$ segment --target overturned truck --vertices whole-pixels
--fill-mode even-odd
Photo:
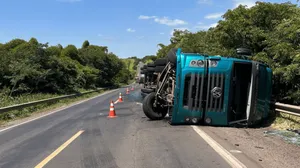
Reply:
[[[168,114],[170,117],[170,123],[174,125],[177,124],[201,124],[227,126],[234,124],[241,124],[249,126],[257,124],[267,118],[269,114],[272,83],[272,71],[268,66],[262,63],[245,59],[216,56],[210,56],[193,53],[182,53],[180,48],[170,50],[167,56],[167,63],[157,77],[156,85],[143,100],[143,110],[146,116],[152,120],[161,120]],[[248,49],[239,48],[236,53],[244,57],[252,54]]]

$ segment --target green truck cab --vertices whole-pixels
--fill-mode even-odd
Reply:
[[[145,98],[143,104],[144,113],[151,119],[162,119],[169,113],[171,124],[204,124],[211,125],[228,126],[233,124],[240,123],[247,125],[254,125],[266,119],[269,113],[272,88],[272,70],[266,65],[259,62],[243,59],[218,56],[210,56],[194,53],[183,53],[180,48],[171,50],[168,55],[169,62],[164,70],[159,80],[156,91]],[[238,54],[246,55],[250,52],[245,49],[237,49]]]

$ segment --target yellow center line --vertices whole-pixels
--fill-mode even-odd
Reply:
[[[36,166],[34,167],[37,168],[41,168],[43,167],[56,156],[70,144],[85,131],[83,130],[81,130],[74,135],[72,137],[59,147],[52,153],[42,161]]]

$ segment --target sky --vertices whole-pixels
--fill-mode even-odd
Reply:
[[[142,57],[146,55],[155,55],[158,49],[157,44],[161,43],[165,44],[169,44],[173,29],[186,29],[192,32],[203,30],[216,26],[217,22],[222,19],[222,15],[229,9],[233,9],[240,4],[251,7],[255,4],[255,0],[0,0],[0,43],[4,43],[16,38],[28,40],[32,37],[37,38],[39,42],[44,43],[49,42],[49,45],[54,45],[61,44],[64,46],[72,44],[79,48],[85,40],[95,45],[108,46],[109,51],[114,53],[120,57],[124,58],[133,56]],[[289,0],[260,0],[263,1],[279,3],[286,2]],[[291,2],[296,3],[296,0],[290,0]]]

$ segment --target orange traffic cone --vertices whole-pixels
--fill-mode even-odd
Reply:
[[[129,88],[127,88],[126,93],[127,94],[129,94]]]
[[[117,117],[115,112],[114,105],[113,101],[111,101],[110,105],[110,109],[109,113],[108,118],[112,118]]]
[[[120,92],[118,102],[123,102],[122,95]]]

